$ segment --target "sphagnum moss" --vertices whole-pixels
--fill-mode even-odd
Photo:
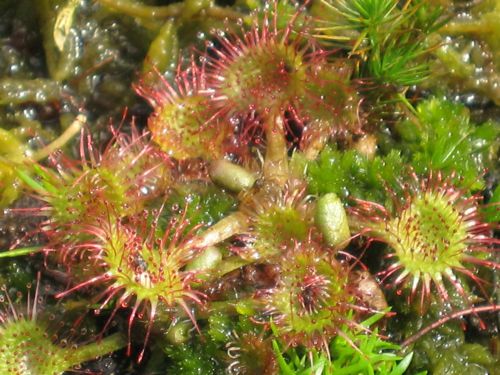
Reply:
[[[396,357],[397,346],[378,338],[374,322],[387,314],[386,297],[398,314],[414,310],[416,323],[428,316],[422,306],[441,297],[447,310],[466,304],[417,332],[398,336],[407,347],[430,330],[461,316],[498,311],[490,285],[497,275],[495,225],[483,223],[479,189],[490,186],[482,168],[494,169],[496,126],[450,126],[463,123],[447,109],[447,99],[431,99],[414,108],[423,95],[419,85],[431,72],[428,68],[433,42],[428,36],[439,28],[441,10],[424,0],[401,3],[393,0],[317,1],[298,6],[285,1],[239,4],[237,9],[192,0],[163,6],[136,1],[52,2],[43,0],[36,8],[43,32],[46,64],[53,79],[47,82],[34,77],[46,74],[39,69],[32,76],[1,79],[24,85],[3,85],[7,98],[0,98],[0,118],[11,128],[29,111],[31,99],[44,109],[35,121],[46,125],[55,119],[65,128],[64,116],[77,107],[94,134],[111,135],[109,144],[84,133],[76,160],[69,145],[46,163],[42,159],[69,140],[39,148],[38,164],[26,159],[24,144],[13,144],[15,153],[0,153],[0,174],[9,180],[0,184],[1,202],[13,200],[23,182],[44,206],[17,211],[47,217],[38,230],[48,241],[36,249],[45,255],[43,264],[37,256],[28,259],[54,278],[62,303],[80,312],[99,311],[88,318],[104,330],[127,327],[129,354],[138,349],[133,371],[168,369],[175,373],[292,373],[296,371],[395,374],[404,372],[412,357]],[[30,331],[55,362],[32,370],[49,372],[71,367],[76,361],[63,363],[56,345],[37,335],[40,319],[3,318],[7,337]],[[127,103],[135,121],[122,120],[119,129],[103,125]],[[29,248],[2,254],[2,260],[28,253]],[[134,92],[150,103],[153,112],[150,116]],[[14,35],[9,37],[9,47],[27,43]],[[132,71],[143,71],[131,90]],[[133,124],[148,126],[150,132],[138,133]],[[2,48],[0,53],[13,61],[11,48]],[[421,362],[422,351],[417,343],[415,359]],[[12,130],[2,130],[2,138],[9,139]],[[375,239],[385,244],[383,248],[371,246]],[[481,307],[478,296],[493,304]],[[400,307],[400,292],[409,296]],[[31,88],[23,100],[21,87]],[[382,289],[377,280],[395,287]],[[42,359],[24,365],[42,366]],[[406,171],[414,167],[415,179]],[[492,321],[482,324],[492,330]],[[446,144],[448,131],[453,142]]]

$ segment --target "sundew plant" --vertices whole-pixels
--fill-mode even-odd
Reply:
[[[261,1],[79,0],[2,0],[0,10],[0,375],[105,374],[286,374],[497,374],[499,366],[499,245],[500,25],[500,1],[358,0]]]

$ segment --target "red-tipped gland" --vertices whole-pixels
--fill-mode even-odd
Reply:
[[[201,157],[207,159],[216,159],[224,156],[225,148],[231,148],[228,144],[234,131],[230,122],[215,115],[205,94],[207,90],[207,80],[204,66],[197,66],[192,58],[190,66],[185,71],[179,68],[172,84],[157,71],[151,72],[157,75],[160,82],[158,86],[150,86],[143,83],[135,87],[136,92],[150,103],[154,110],[148,121],[148,126],[154,140],[163,150],[176,159],[182,160]]]
[[[240,206],[240,210],[248,219],[248,226],[239,238],[245,245],[244,247],[235,247],[234,251],[246,259],[269,259],[282,253],[283,249],[297,241],[302,241],[307,238],[308,232],[314,221],[314,206],[306,192],[304,182],[297,180],[289,180],[283,189],[273,183],[266,183],[243,195]]]
[[[465,190],[455,187],[449,178],[431,174],[428,178],[419,179],[413,174],[414,182],[406,187],[406,195],[402,204],[395,198],[393,203],[395,207],[393,214],[374,202],[358,201],[358,205],[351,211],[365,228],[361,232],[371,240],[385,242],[391,250],[387,257],[391,264],[384,270],[380,272],[380,276],[385,284],[396,288],[409,290],[410,300],[419,295],[421,310],[429,304],[431,292],[437,291],[443,300],[449,301],[449,287],[453,288],[462,296],[466,303],[473,303],[463,284],[464,277],[472,280],[487,298],[483,281],[476,276],[475,267],[480,266],[493,269],[500,268],[499,264],[489,259],[500,241],[492,237],[492,227],[481,219],[479,203],[481,199],[478,195],[469,196]]]
[[[119,309],[131,305],[132,309],[129,318],[129,340],[134,320],[146,313],[148,317],[147,329],[143,348],[139,356],[139,361],[142,359],[160,303],[168,308],[181,308],[191,320],[194,326],[197,327],[196,321],[192,312],[191,303],[203,305],[204,295],[190,286],[197,282],[194,272],[184,271],[184,267],[203,249],[192,247],[190,242],[197,227],[185,233],[189,222],[184,219],[185,213],[180,219],[171,219],[167,227],[159,237],[161,230],[158,223],[160,212],[155,215],[152,224],[149,215],[139,215],[129,218],[128,223],[122,223],[112,215],[97,220],[97,224],[81,227],[90,240],[77,246],[75,250],[76,255],[86,254],[89,262],[89,272],[94,272],[83,281],[57,296],[59,298],[90,285],[105,285],[105,289],[95,300],[101,304],[97,311],[101,311],[111,300],[116,299],[115,307],[108,320],[105,330]]]
[[[287,346],[303,345],[308,349],[317,349],[329,353],[329,344],[332,338],[339,334],[343,334],[342,327],[356,325],[354,321],[349,321],[349,311],[356,310],[356,293],[349,276],[350,268],[335,260],[332,252],[309,239],[302,242],[298,242],[279,259],[280,275],[276,286],[261,293],[260,298],[265,307],[265,316],[275,327],[274,332]]]
[[[5,375],[62,374],[81,364],[120,349],[125,345],[125,341],[119,333],[107,337],[98,342],[81,346],[76,346],[71,329],[68,334],[63,333],[65,338],[61,339],[59,330],[64,327],[64,321],[59,321],[63,324],[55,324],[55,316],[52,314],[47,318],[43,311],[39,311],[43,298],[40,293],[40,275],[39,273],[33,300],[31,300],[31,283],[28,288],[26,307],[22,312],[11,299],[6,287],[2,286],[0,293],[0,374]],[[17,299],[21,300],[21,293],[18,292]]]
[[[300,8],[284,28],[278,26],[279,15],[276,9],[272,16],[266,13],[262,22],[254,24],[250,31],[244,31],[241,37],[234,35],[226,36],[225,32],[218,32],[217,37],[219,46],[210,48],[207,60],[207,74],[212,101],[216,107],[220,108],[221,113],[227,117],[240,116],[255,112],[264,117],[269,113],[278,113],[289,109],[296,99],[302,96],[304,84],[307,80],[308,69],[316,63],[323,56],[323,52],[313,47],[310,40],[294,32],[296,20],[301,12]]]
[[[338,60],[337,64],[319,64],[311,68],[305,87],[304,94],[298,101],[292,113],[292,118],[303,127],[303,131],[300,146],[307,158],[314,159],[332,136],[348,138],[354,134],[360,134],[362,126],[359,112],[360,100],[356,92],[349,84],[352,69],[345,60]]]
[[[312,38],[307,37],[307,20],[303,18],[304,8],[299,8],[291,18],[279,13],[283,11],[277,2],[273,2],[274,12],[266,11],[262,21],[256,21],[249,31],[243,31],[241,37],[234,34],[228,35],[220,30],[216,36],[218,42],[210,46],[205,58],[207,69],[207,91],[211,104],[217,111],[217,116],[238,121],[250,118],[261,119],[248,127],[255,135],[255,125],[261,126],[266,136],[267,148],[286,154],[285,136],[289,141],[299,142],[307,157],[313,159],[324,146],[331,136],[340,134],[345,136],[360,132],[359,103],[356,93],[348,84],[352,69],[341,59],[333,68],[327,58],[328,53],[317,46]],[[279,25],[279,19],[289,19],[285,25]],[[270,155],[266,155],[266,165],[272,164],[272,160],[268,160]]]
[[[151,141],[149,132],[139,132],[133,123],[129,134],[112,128],[111,129],[113,136],[107,147],[101,155],[99,165],[111,171],[120,178],[122,184],[126,186],[125,196],[127,200],[126,204],[130,206],[134,206],[133,202],[140,202],[135,204],[139,209],[142,208],[144,201],[155,198],[163,194],[166,189],[170,186],[172,179],[172,170],[173,164],[167,155],[155,146]]]
[[[40,302],[38,282],[33,301],[28,297],[26,313],[21,312],[13,303],[5,286],[1,288],[0,301],[3,305],[7,301],[7,306],[0,308],[0,373],[7,375],[52,374],[60,374],[65,370],[69,369],[64,358],[65,349],[59,347],[52,342],[52,336],[47,333],[48,325],[37,317]]]
[[[42,230],[50,237],[75,225],[94,223],[95,217],[105,214],[109,207],[120,217],[133,214],[141,210],[145,202],[156,197],[166,189],[171,181],[170,162],[166,155],[149,142],[147,133],[140,134],[133,125],[130,134],[123,133],[111,127],[113,137],[102,152],[95,150],[91,136],[82,132],[80,143],[80,160],[74,160],[64,155],[51,158],[56,171],[35,164],[33,167],[39,179],[35,180],[26,173],[19,172],[26,184],[34,191],[37,198],[46,203],[46,206],[30,210],[29,212],[49,217],[46,223],[42,226]]]

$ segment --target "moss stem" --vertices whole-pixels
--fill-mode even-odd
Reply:
[[[231,272],[249,264],[253,262],[253,260],[245,260],[238,256],[231,256],[221,261],[217,266],[217,267],[212,270],[211,271],[204,280],[206,281],[218,279]]]
[[[41,160],[47,157],[52,153],[58,149],[61,148],[80,131],[82,127],[86,122],[86,116],[82,114],[79,114],[68,128],[54,141],[43,148],[34,153],[31,159],[36,162]]]
[[[166,18],[179,16],[182,12],[184,5],[183,3],[175,3],[165,6],[148,6],[141,4],[123,0],[97,0],[97,2],[109,9],[132,17],[143,18]]]
[[[247,225],[247,216],[239,212],[235,212],[222,219],[211,227],[188,243],[188,246],[192,248],[206,248],[210,246],[213,246],[221,242],[242,231]]]
[[[32,254],[43,251],[43,247],[41,246],[33,246],[35,247],[30,247],[20,248],[12,250],[8,250],[0,252],[0,259],[3,258],[9,258],[18,256],[22,256],[30,254]]]
[[[181,16],[185,7],[185,3],[175,3],[164,6],[149,6],[128,1],[120,0],[96,0],[102,5],[111,10],[137,18],[161,19]],[[236,20],[244,18],[242,14],[225,7],[213,6],[203,10],[202,13],[209,17],[219,19],[229,19]]]
[[[217,19],[222,19],[236,20],[244,19],[249,24],[250,18],[245,16],[239,12],[235,11],[228,7],[223,7],[213,6],[203,11],[207,16]]]

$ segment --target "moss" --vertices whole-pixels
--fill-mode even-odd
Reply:
[[[450,20],[446,25],[439,30],[440,36],[435,35],[436,42],[441,43],[440,47],[436,49],[435,53],[437,60],[433,65],[433,77],[445,82],[448,87],[455,92],[459,91],[473,92],[498,105],[500,101],[500,92],[499,88],[500,77],[498,73],[500,68],[500,29],[497,20],[500,15],[500,6],[497,0],[489,0],[467,7],[461,15],[449,14]],[[427,85],[434,87],[434,81],[429,81]]]
[[[168,346],[164,348],[168,358],[171,362],[167,368],[167,373],[173,373],[191,375],[215,375],[221,372],[220,364],[217,360],[217,348],[212,341],[202,343],[195,339],[193,342],[176,346]]]
[[[212,185],[207,185],[203,183],[193,183],[180,186],[173,193],[166,202],[166,206],[171,208],[170,214],[167,209],[166,215],[175,215],[186,210],[186,219],[190,224],[188,229],[198,225],[205,227],[209,227],[223,218],[236,207],[236,202],[233,197],[226,192]]]
[[[80,321],[102,332],[129,331],[128,350],[95,364],[82,364],[80,372],[96,372],[107,363],[121,362],[115,373],[264,374],[354,373],[401,374],[412,359],[410,374],[424,369],[433,373],[494,372],[498,366],[485,344],[499,326],[494,316],[485,315],[484,343],[476,334],[477,316],[438,327],[402,353],[391,342],[403,342],[453,310],[495,302],[493,287],[476,279],[496,282],[498,266],[493,256],[499,197],[497,162],[499,126],[494,120],[498,112],[498,43],[496,21],[498,1],[467,4],[421,0],[315,0],[304,5],[286,0],[268,3],[258,0],[217,1],[103,0],[7,0],[0,3],[0,225],[2,248],[39,245],[1,253],[0,279],[16,288],[32,280],[32,269],[43,269],[56,291],[48,304],[61,321],[60,307],[71,311],[71,336],[79,336]],[[442,283],[461,286],[437,305],[439,291],[431,287],[429,311],[411,297],[411,287],[422,284],[424,270],[430,270],[429,280],[448,270],[451,263],[457,272]],[[359,325],[374,309],[384,309],[386,297],[396,314],[370,333]],[[58,134],[72,128],[76,117],[85,128],[80,138],[45,148]],[[376,222],[384,227],[392,248],[401,248],[398,255],[373,242],[384,238],[372,236]],[[439,192],[411,196],[430,175],[438,177]],[[462,260],[463,247],[447,243],[447,230],[475,243]],[[452,202],[473,202],[461,216],[442,200],[450,194]],[[48,338],[35,337],[50,354],[58,343]],[[355,208],[361,206],[370,211],[367,220],[361,220]],[[398,273],[397,257],[414,275]],[[397,230],[411,235],[410,241],[393,236]],[[47,256],[20,257],[33,249]],[[23,200],[15,207],[11,202],[23,194]],[[37,331],[32,324],[20,332]],[[399,221],[387,218],[396,211]],[[451,13],[458,8],[465,18]],[[396,287],[407,280],[409,288]],[[463,224],[461,217],[475,219]]]
[[[351,197],[362,199],[371,199],[380,202],[384,202],[386,198],[384,191],[384,185],[397,187],[396,178],[397,174],[404,168],[402,159],[400,155],[397,151],[392,151],[386,156],[377,156],[371,160],[364,156],[353,150],[349,150],[345,152],[327,147],[319,156],[317,160],[309,164],[307,169],[308,171],[309,189],[313,193],[322,195],[328,193],[334,193],[344,199]]]
[[[414,360],[411,366],[411,371],[418,371],[427,370],[433,373],[442,375],[447,374],[453,375],[466,373],[477,374],[494,374],[498,364],[498,359],[494,358],[487,348],[479,344],[475,344],[465,343],[463,337],[460,333],[460,328],[455,326],[454,331],[448,329],[449,333],[441,333],[430,335],[422,339],[415,345],[414,349],[415,353]]]
[[[396,124],[396,130],[403,140],[399,146],[403,154],[409,159],[412,166],[418,174],[424,174],[430,171],[441,172],[447,175],[455,174],[461,185],[473,190],[478,190],[484,187],[481,176],[491,164],[498,145],[498,134],[500,134],[500,124],[490,121],[477,126],[470,119],[470,112],[465,106],[442,99],[434,98],[421,102],[417,107],[416,117]]]
[[[488,205],[483,208],[483,213],[485,214],[487,221],[491,222],[492,223],[499,222],[500,220],[500,211],[498,210],[498,206],[500,203],[500,185],[497,185],[497,186],[494,190],[488,202]]]

